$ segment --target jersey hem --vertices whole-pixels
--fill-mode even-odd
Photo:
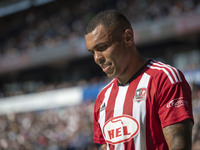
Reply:
[[[106,144],[106,142],[104,140],[94,139],[94,143],[101,144]]]
[[[194,124],[194,122],[193,117],[189,114],[186,115],[178,118],[174,118],[173,120],[169,120],[171,121],[169,122],[162,123],[162,128],[163,128],[170,125],[180,122],[187,119],[191,119]]]

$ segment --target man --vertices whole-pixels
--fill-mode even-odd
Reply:
[[[95,61],[110,78],[114,78],[99,94],[95,103],[94,110],[94,142],[97,143],[102,144],[102,149],[113,150],[191,150],[191,136],[193,121],[191,98],[191,90],[182,73],[182,72],[173,67],[151,59],[147,59],[141,56],[136,49],[134,42],[132,26],[123,14],[112,10],[108,10],[99,13],[90,21],[86,29],[85,39],[87,48],[93,55]]]

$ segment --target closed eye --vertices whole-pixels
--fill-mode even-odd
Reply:
[[[106,50],[109,46],[107,43],[106,45],[104,45],[97,47],[98,52],[99,51],[103,51]]]
[[[96,45],[95,49],[98,51],[104,51],[110,47],[112,43],[113,42],[108,42],[104,43],[101,43],[97,45]]]
[[[111,43],[100,43],[95,46],[93,46],[95,47],[90,50],[88,50],[90,53],[94,54],[94,51],[101,51],[102,52],[109,48],[109,46],[113,43],[109,42]]]
[[[94,55],[94,51],[90,50],[88,50],[90,53]]]

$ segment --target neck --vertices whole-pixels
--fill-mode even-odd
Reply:
[[[139,56],[133,59],[130,60],[132,60],[127,67],[124,72],[122,76],[121,74],[119,77],[117,77],[118,82],[122,85],[128,84],[127,83],[140,68],[146,63],[147,59],[139,55],[137,55]]]

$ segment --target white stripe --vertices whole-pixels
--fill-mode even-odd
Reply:
[[[176,81],[176,82],[180,82],[179,81],[176,74],[175,73],[171,67],[171,66],[164,64],[160,62],[162,64],[155,63],[153,64],[151,61],[152,64],[158,66],[163,67],[165,67],[169,69],[174,77]]]
[[[105,103],[106,107],[107,105],[107,103],[112,89],[113,85],[113,83],[110,88],[108,88],[105,94],[105,97],[100,107],[101,108],[104,103]],[[104,123],[105,125],[105,110],[100,112],[100,116],[98,121],[101,127],[102,130],[103,128]]]
[[[116,79],[114,79],[112,80],[104,87],[99,91],[101,91],[108,87],[110,84],[114,84],[112,82]],[[100,92],[99,93],[100,95]]]
[[[172,84],[174,83],[174,81],[171,76],[170,74],[166,69],[152,66],[148,65],[146,66],[152,69],[163,70],[165,72],[169,79]]]
[[[135,149],[138,150],[144,150],[148,149],[146,147],[146,96],[145,99],[139,102],[134,102],[133,105],[133,118],[135,118],[139,123],[139,131],[138,135],[134,137]],[[141,79],[138,85],[137,89],[144,88],[148,89],[147,88],[149,82],[150,76],[147,74],[145,72]],[[134,98],[135,100],[135,97]]]
[[[172,68],[173,68],[173,70],[178,74],[175,76],[178,77],[178,81],[181,82],[182,82],[182,80],[180,74],[177,69],[171,66],[167,65],[168,66]],[[177,76],[177,75],[178,75],[179,76]]]
[[[107,105],[107,104],[109,97],[110,94],[114,83],[113,83],[110,88],[108,88],[105,94],[105,97],[100,107],[100,109],[105,102],[106,107]],[[101,127],[102,130],[103,128],[104,123],[105,125],[105,110],[100,112],[99,123]],[[107,150],[110,150],[109,147],[108,143],[107,146]],[[104,138],[105,140],[105,137]]]
[[[123,87],[119,86],[119,90],[116,98],[115,104],[113,117],[119,116],[123,114],[123,108],[125,100],[126,95],[129,85],[129,84]],[[115,149],[120,150],[124,150],[124,143],[120,143],[115,145]]]
[[[173,66],[170,66],[170,65],[164,64],[162,62],[159,62],[160,64],[163,64],[159,66],[167,67],[168,69],[170,69],[171,72],[171,71],[175,78],[178,83],[179,81],[182,82],[182,80],[179,71],[175,68]],[[157,64],[158,66],[159,64]],[[151,63],[153,64],[152,62]],[[174,71],[176,71],[174,72]],[[172,68],[172,69],[171,69]],[[176,73],[175,73],[176,72]],[[177,76],[178,75],[178,76]]]
[[[169,65],[165,64],[163,64],[161,61],[160,63],[167,66],[170,66],[168,67],[173,68],[177,74],[176,77],[178,74],[179,81],[182,82],[182,81],[179,71],[175,68]]]
[[[115,104],[113,117],[119,116],[123,114],[123,108],[126,95],[129,85],[128,83],[128,85],[121,87],[123,86],[119,86],[119,90],[116,98]]]
[[[176,72],[180,81],[181,83],[182,81],[179,71],[175,68],[173,66],[173,68]]]
[[[105,94],[104,100],[103,101],[100,107],[100,109],[105,102],[106,107],[107,105],[107,104],[112,88],[114,83],[113,82],[112,84],[113,80],[106,86],[106,87],[102,88],[105,89],[108,85],[109,87],[109,84],[112,83],[111,88],[110,86],[110,88],[108,88]],[[102,130],[105,123],[105,110],[100,112],[100,116],[98,121],[100,125],[100,126]],[[107,146],[107,150],[110,150],[109,147],[108,143]],[[105,140],[105,137],[104,138]]]
[[[109,144],[107,144],[107,149],[105,150],[111,150],[109,148]]]
[[[178,75],[179,82],[183,82],[182,81],[180,74],[177,69],[169,65],[166,66],[168,66],[172,68],[173,68],[173,70],[177,73],[176,77]]]

